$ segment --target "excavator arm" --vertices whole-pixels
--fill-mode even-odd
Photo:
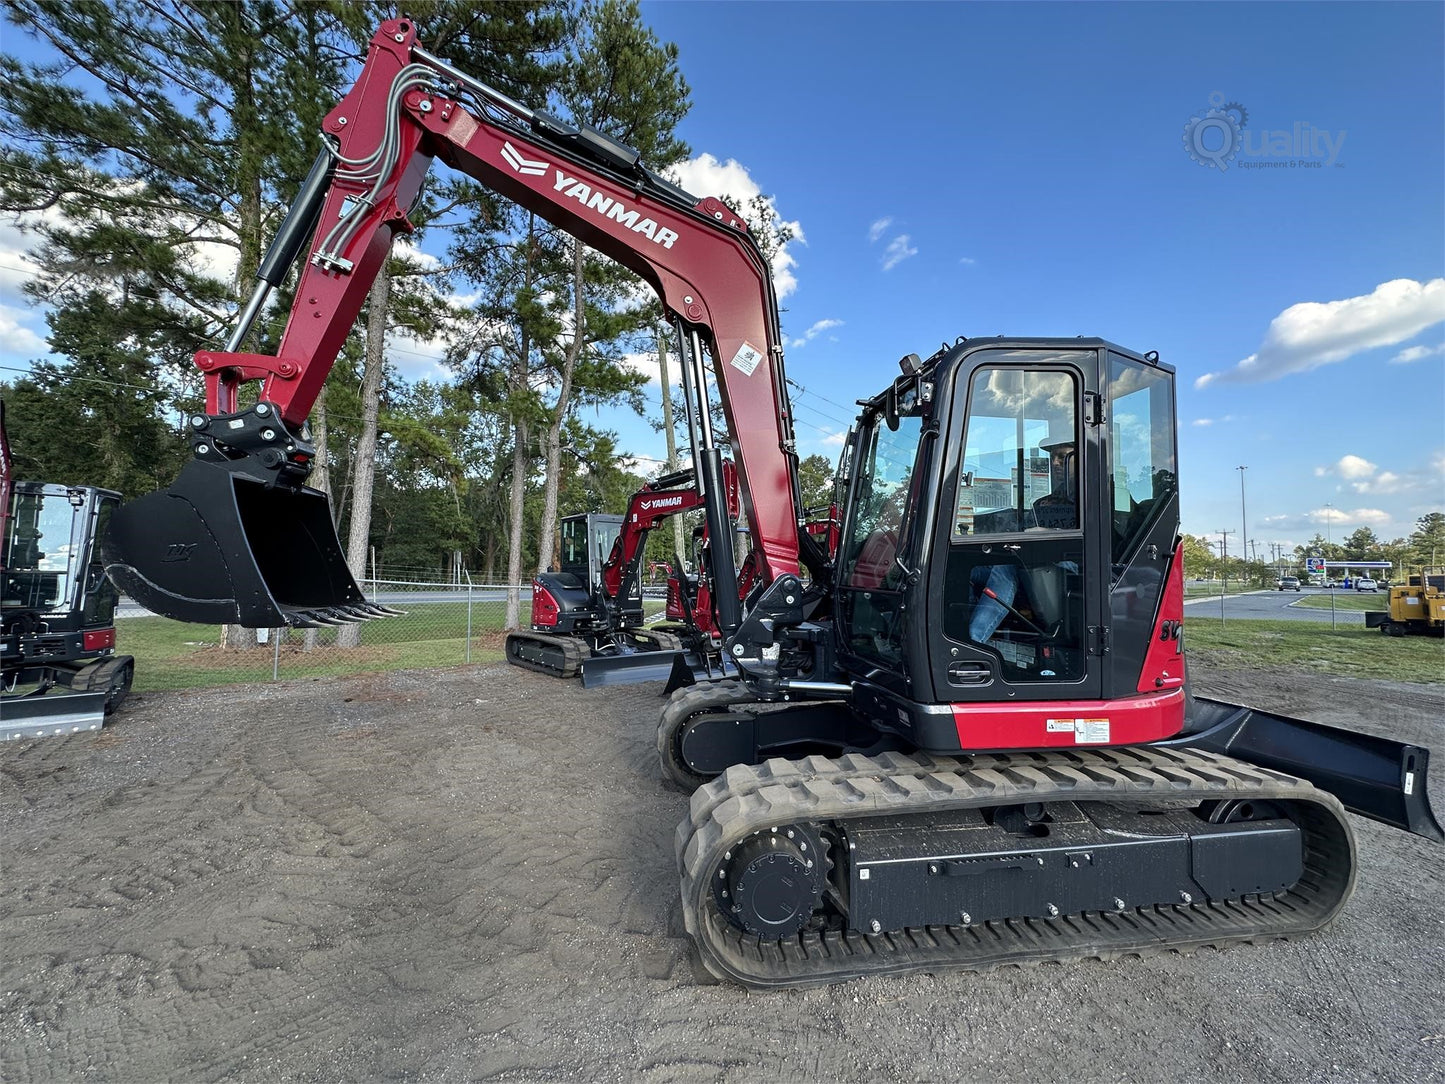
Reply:
[[[686,470],[667,475],[646,484],[630,497],[620,532],[602,569],[603,590],[612,600],[623,596],[627,592],[629,576],[635,582],[640,573],[640,557],[649,532],[671,516],[683,514],[705,506],[705,495],[695,484],[694,471]],[[724,495],[729,521],[736,520],[740,510],[736,470],[730,461],[725,461],[723,469]]]
[[[763,583],[799,573],[800,529],[796,458],[775,295],[766,262],[743,222],[717,198],[696,199],[641,165],[638,153],[590,127],[576,128],[513,101],[421,49],[408,19],[383,22],[355,85],[322,122],[326,144],[262,264],[257,288],[223,350],[198,352],[194,363],[206,374],[207,414],[191,418],[193,461],[171,489],[137,501],[119,515],[106,552],[112,576],[149,608],[183,620],[228,621],[257,626],[318,624],[374,617],[346,567],[321,497],[304,486],[314,455],[304,423],[397,235],[411,229],[407,218],[434,158],[475,179],[639,274],[656,291],[681,340],[694,464],[714,539],[727,535],[722,458],[711,433],[704,354],[711,354],[715,385],[730,430],[743,507],[754,536]],[[272,289],[283,280],[309,238],[288,321],[274,356],[239,349]],[[735,592],[719,585],[720,619],[728,632],[740,624]],[[715,580],[733,577],[731,540],[715,547]],[[239,388],[260,381],[258,405],[241,410]]]

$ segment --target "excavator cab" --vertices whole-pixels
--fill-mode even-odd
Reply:
[[[1179,525],[1172,370],[1154,360],[1095,339],[962,342],[894,385],[864,417],[854,443],[853,497],[843,532],[837,606],[837,644],[842,664],[908,703],[909,736],[927,749],[946,750],[1061,745],[1048,720],[1065,705],[1112,702],[1109,742],[1156,740],[1178,733],[1184,722],[1182,647],[1173,634],[1183,613],[1179,562],[1173,560]],[[998,704],[1010,701],[1009,723],[994,727]],[[1033,713],[1013,710],[1025,701]]]

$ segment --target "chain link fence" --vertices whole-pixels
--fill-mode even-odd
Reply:
[[[125,599],[117,610],[117,651],[136,658],[135,687],[138,691],[218,686],[398,669],[440,667],[501,661],[509,585],[368,580],[361,585],[370,600],[404,612],[400,615],[346,626],[311,629],[254,629],[255,646],[226,646],[222,627],[183,623],[152,615]],[[517,586],[519,622],[527,623],[532,589],[528,584]]]

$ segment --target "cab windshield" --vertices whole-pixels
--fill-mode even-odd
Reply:
[[[5,606],[46,611],[65,608],[70,595],[72,577],[74,573],[71,537],[74,510],[68,498],[61,494],[20,494],[13,503],[14,516],[4,560],[3,600]]]

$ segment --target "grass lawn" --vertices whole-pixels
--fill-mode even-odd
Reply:
[[[1389,597],[1386,591],[1376,593],[1336,590],[1334,604],[1336,611],[1388,610],[1389,605]],[[1304,595],[1298,605],[1309,608],[1329,610],[1331,606],[1329,592],[1318,592]]]
[[[467,605],[462,602],[409,604],[405,615],[361,624],[360,647],[337,647],[337,628],[318,629],[311,650],[305,648],[305,630],[283,631],[277,670],[280,680],[384,670],[453,666],[467,663]],[[183,623],[160,617],[128,618],[117,623],[118,652],[136,657],[135,691],[206,687],[271,681],[273,672],[274,644],[243,650],[220,648],[220,627]],[[473,603],[471,663],[501,662],[505,605],[501,602]],[[644,604],[648,614],[662,607],[661,601]],[[523,598],[523,620],[529,599]]]
[[[1388,637],[1377,630],[1355,626],[1333,630],[1323,624],[1289,621],[1230,620],[1222,626],[1217,622],[1204,621],[1186,622],[1186,643],[1189,657],[1204,665],[1223,668],[1264,669],[1294,668],[1351,677],[1388,679],[1418,682],[1445,683],[1445,640],[1428,636]]]

